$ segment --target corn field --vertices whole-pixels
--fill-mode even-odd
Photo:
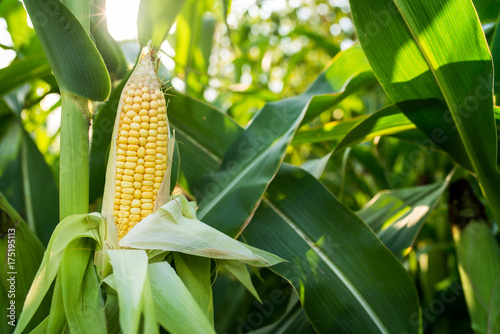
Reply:
[[[500,2],[489,0],[200,0],[1,0],[0,5],[0,253],[4,261],[0,271],[0,333],[119,333],[132,334],[285,333],[500,333],[500,175],[499,171],[500,71],[493,71],[500,61]]]

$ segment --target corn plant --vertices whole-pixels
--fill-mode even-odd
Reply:
[[[0,277],[1,333],[442,333],[500,333],[500,285],[498,133],[500,110],[495,105],[498,76],[493,70],[498,58],[500,4],[467,0],[437,1],[364,0],[292,3],[274,8],[266,19],[266,3],[249,4],[244,15],[232,1],[171,1],[141,0],[137,19],[138,39],[127,43],[115,42],[103,21],[104,1],[4,0],[0,5],[0,16],[4,18],[13,44],[0,46],[15,53],[15,59],[0,71],[0,250],[5,260]],[[47,119],[60,107],[60,129],[48,136]],[[225,71],[217,54],[219,47],[232,54],[230,71]],[[47,111],[40,106],[55,93],[58,100]],[[279,91],[271,83],[277,72],[285,85]],[[174,65],[166,69],[160,59],[171,55]],[[167,40],[176,55],[164,49]],[[181,78],[184,88],[173,84]],[[209,97],[218,88],[219,97]],[[27,12],[34,29],[28,27]]]

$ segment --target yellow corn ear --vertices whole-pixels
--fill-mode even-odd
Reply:
[[[169,161],[167,149],[169,130],[166,109],[166,101],[160,86],[155,69],[153,52],[147,46],[143,51],[137,65],[122,92],[116,118],[112,145],[109,158],[105,191],[103,202],[103,215],[108,220],[112,220],[117,226],[118,240],[145,217],[155,211],[162,203],[157,203],[157,200],[161,191],[169,191],[163,186]],[[110,199],[113,195],[112,214]],[[112,188],[108,183],[114,184]]]

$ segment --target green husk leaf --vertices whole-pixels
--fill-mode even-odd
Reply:
[[[34,315],[57,275],[63,256],[64,251],[71,242],[79,238],[91,238],[98,241],[97,230],[102,221],[101,215],[94,214],[80,214],[67,217],[61,221],[54,231],[43,257],[42,262],[27,296],[23,310],[14,333],[22,333]]]
[[[138,332],[140,318],[143,307],[143,299],[142,297],[146,280],[148,260],[145,250],[109,250],[108,252],[113,268],[115,285],[118,296],[120,319],[120,325],[124,334],[133,334]]]
[[[166,251],[173,251],[205,257],[230,260],[238,260],[254,266],[270,266],[284,261],[280,258],[267,252],[259,250],[238,241],[196,219],[196,213],[184,196],[174,196],[173,199],[145,218],[125,235],[118,244],[122,247],[141,249],[158,249]]]
[[[245,264],[240,262],[234,261],[221,260],[217,262],[220,266],[229,272],[245,286],[250,293],[255,297],[261,304],[262,302],[251,280],[251,277]]]
[[[178,276],[173,268],[166,262],[162,262],[148,265],[148,275],[156,310],[156,316],[160,325],[173,334],[196,334],[194,333],[206,334],[215,333],[214,329],[194,298]]]

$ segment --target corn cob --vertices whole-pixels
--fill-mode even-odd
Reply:
[[[111,165],[111,169],[115,168],[114,173],[109,173],[110,166],[108,161],[108,170],[107,177],[114,175],[114,194],[113,219],[118,229],[118,239],[122,238],[127,232],[145,217],[153,212],[157,198],[167,171],[167,144],[169,131],[166,110],[166,102],[158,81],[153,60],[153,52],[146,48],[143,52],[136,68],[122,91],[117,117],[115,124],[113,154],[110,153],[110,158],[115,157],[115,166]],[[110,195],[109,192],[105,193],[105,197]]]

